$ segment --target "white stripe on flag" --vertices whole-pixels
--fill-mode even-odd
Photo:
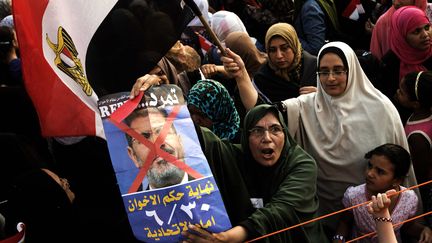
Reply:
[[[95,112],[96,135],[104,137],[103,128],[97,107],[97,103],[98,97],[93,91],[90,97],[84,92],[82,86],[75,81],[55,65],[54,60],[56,56],[55,52],[50,47],[46,39],[48,37],[53,43],[57,44],[58,28],[61,27],[70,35],[76,48],[84,73],[86,65],[85,65],[87,49],[92,37],[101,23],[116,3],[118,0],[98,0],[94,1],[82,0],[58,0],[49,2],[43,16],[42,23],[42,46],[45,59],[65,85],[91,109]]]

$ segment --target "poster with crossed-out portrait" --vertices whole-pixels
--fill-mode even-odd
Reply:
[[[136,238],[145,242],[177,242],[182,240],[181,232],[186,231],[189,224],[195,224],[211,232],[220,232],[232,228],[217,186],[206,159],[201,149],[197,135],[180,88],[175,85],[162,85],[150,88],[144,93],[132,100],[129,99],[129,92],[116,93],[102,97],[98,102],[98,106],[102,119],[112,163],[131,227]]]

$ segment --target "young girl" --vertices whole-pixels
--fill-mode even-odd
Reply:
[[[410,155],[403,147],[393,144],[384,144],[367,153],[365,157],[368,161],[365,176],[366,183],[358,186],[348,188],[345,193],[342,202],[346,208],[371,200],[372,195],[376,195],[393,189],[397,192],[406,188],[400,185],[403,181],[410,167]],[[361,206],[346,212],[342,217],[336,234],[333,238],[333,242],[343,242],[348,235],[353,239],[365,234],[376,231],[376,225],[374,221],[390,221],[394,224],[407,220],[415,215],[417,208],[418,199],[416,194],[410,190],[393,196],[389,208],[390,214],[390,218],[384,218],[382,217],[374,218],[370,216],[367,210],[367,206]],[[430,229],[418,223],[410,222],[404,223],[404,231],[406,228],[406,233],[422,240],[426,238],[432,237],[432,233]],[[402,224],[394,228],[398,241],[401,242],[400,231]],[[369,238],[364,238],[359,242],[378,242],[377,236]]]
[[[432,71],[426,71],[424,72],[412,72],[408,74],[402,79],[397,92],[397,98],[400,104],[414,111],[413,112],[406,123],[405,130],[410,148],[413,165],[418,183],[422,183],[428,181],[432,178],[432,115],[431,106],[432,108]],[[432,185],[428,184],[425,186],[420,187],[423,203],[425,211],[429,211],[432,209],[431,194]],[[429,225],[431,225],[431,217],[429,217]]]

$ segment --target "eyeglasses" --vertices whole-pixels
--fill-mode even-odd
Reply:
[[[332,76],[336,78],[337,78],[342,76],[346,74],[347,72],[347,70],[335,70],[329,71],[331,70],[327,70],[323,71],[318,71],[317,74],[318,74],[320,78],[329,78],[330,74],[334,75]]]
[[[262,137],[264,136],[266,131],[273,135],[279,135],[284,132],[283,131],[284,129],[279,125],[273,125],[268,128],[260,127],[255,127],[249,130],[250,134],[251,135],[257,137]]]

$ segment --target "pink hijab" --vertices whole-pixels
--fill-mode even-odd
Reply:
[[[371,53],[380,60],[390,49],[390,29],[392,17],[394,13],[400,6],[400,0],[394,0],[393,6],[381,16],[376,23],[372,33],[370,48]],[[413,5],[424,11],[426,10],[427,0],[415,0]]]
[[[410,46],[406,39],[407,35],[416,28],[421,25],[428,24],[429,20],[426,15],[425,12],[414,6],[408,6],[398,9],[393,15],[391,25],[390,46],[391,50],[400,58],[400,71],[399,80],[407,74],[407,73],[415,71],[424,71],[428,70],[421,64],[432,56],[432,45],[430,45],[429,49],[425,51],[419,50]]]

